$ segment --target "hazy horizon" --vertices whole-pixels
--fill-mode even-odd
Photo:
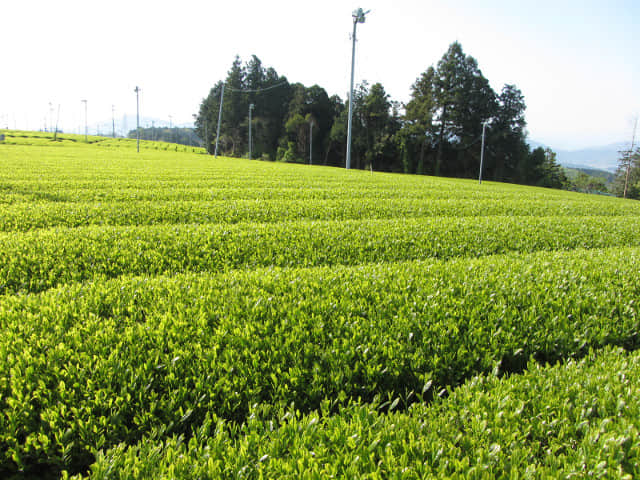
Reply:
[[[84,105],[81,100],[87,99],[89,124],[110,122],[113,107],[117,121],[124,114],[135,115],[135,86],[141,87],[141,115],[181,124],[192,122],[201,101],[217,81],[224,79],[236,54],[245,62],[254,54],[288,80],[309,85],[317,84],[345,100],[348,88],[351,50],[352,10],[360,6],[371,11],[365,23],[357,26],[356,81],[380,82],[393,100],[408,102],[412,83],[431,65],[436,65],[451,43],[458,40],[467,54],[473,56],[497,93],[505,83],[517,85],[526,99],[529,138],[559,149],[577,149],[630,141],[634,117],[640,110],[640,97],[633,85],[640,69],[635,59],[640,42],[634,32],[634,18],[640,18],[640,5],[632,1],[542,1],[532,5],[496,0],[478,4],[470,0],[448,4],[402,0],[392,4],[378,0],[344,2],[336,0],[310,5],[292,1],[209,4],[186,0],[177,9],[174,2],[126,2],[119,0],[93,7],[77,0],[63,0],[54,4],[40,0],[7,3],[3,8],[6,20],[0,35],[1,44],[12,46],[3,52],[5,72],[0,90],[0,125],[37,130],[52,124],[60,104],[60,127],[68,132],[84,129]]]

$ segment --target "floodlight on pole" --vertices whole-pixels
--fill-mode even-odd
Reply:
[[[485,137],[486,128],[490,120],[486,120],[483,124],[482,134],[481,151],[480,165],[479,180],[479,184],[483,183],[482,182],[483,159],[484,155]]]
[[[351,147],[353,100],[354,76],[355,53],[356,35],[356,29],[357,23],[365,23],[365,15],[371,11],[364,12],[362,8],[357,9],[352,12],[353,22],[352,47],[351,73],[349,98],[348,119],[347,145],[346,160],[346,169],[350,169],[351,159]]]
[[[249,105],[249,137],[248,141],[249,145],[249,153],[248,151],[250,161],[252,158],[252,112],[255,107],[253,103]]]

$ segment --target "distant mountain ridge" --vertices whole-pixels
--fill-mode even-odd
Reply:
[[[557,160],[560,165],[571,168],[588,168],[615,172],[618,164],[619,151],[627,147],[624,143],[615,143],[607,145],[587,148],[576,150],[563,150],[550,147],[557,155]],[[528,142],[532,148],[543,147],[549,146],[542,143],[532,140]]]

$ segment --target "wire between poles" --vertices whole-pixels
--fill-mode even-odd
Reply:
[[[279,87],[289,82],[287,81],[280,82],[282,83],[259,89],[235,89],[228,86],[225,87],[227,90],[235,92],[248,93],[259,93],[273,89]]]

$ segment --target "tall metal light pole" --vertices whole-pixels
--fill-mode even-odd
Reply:
[[[115,138],[115,107],[116,106],[112,105],[112,138]]]
[[[479,178],[479,183],[480,185],[482,181],[483,161],[484,153],[485,137],[485,133],[487,125],[489,122],[489,120],[486,120],[483,124],[482,134],[481,151],[480,167]]]
[[[249,141],[248,139],[249,146],[249,160],[253,159],[252,158],[252,112],[255,107],[253,103],[249,105]]]
[[[49,102],[49,114],[50,112],[49,119],[49,131],[52,132],[53,132],[53,116],[54,108],[52,102]],[[45,130],[46,132],[46,127]]]
[[[136,127],[137,137],[137,151],[139,154],[140,142],[140,136],[139,115],[139,93],[140,89],[137,85],[134,90],[136,94],[136,121],[137,129]]]
[[[220,129],[222,113],[223,102],[224,96],[224,91],[225,85],[223,82],[222,86],[220,100],[219,112],[218,119],[217,127],[216,140],[214,156],[215,157],[217,158],[218,152],[218,143],[220,135]]]
[[[87,100],[85,99],[80,101],[83,102],[85,106],[85,142],[88,142],[88,132],[87,113]]]
[[[312,144],[313,146],[312,139],[313,128],[314,124],[313,119],[311,119],[309,129],[309,139],[310,143],[309,152],[309,164],[312,165]]]
[[[357,23],[365,23],[365,15],[371,11],[364,12],[362,8],[360,8],[352,12],[353,22],[352,47],[351,78],[350,87],[348,117],[347,147],[346,158],[346,169],[350,169],[351,159],[351,140],[352,124],[353,102],[354,72],[355,55],[356,33],[356,29]]]

